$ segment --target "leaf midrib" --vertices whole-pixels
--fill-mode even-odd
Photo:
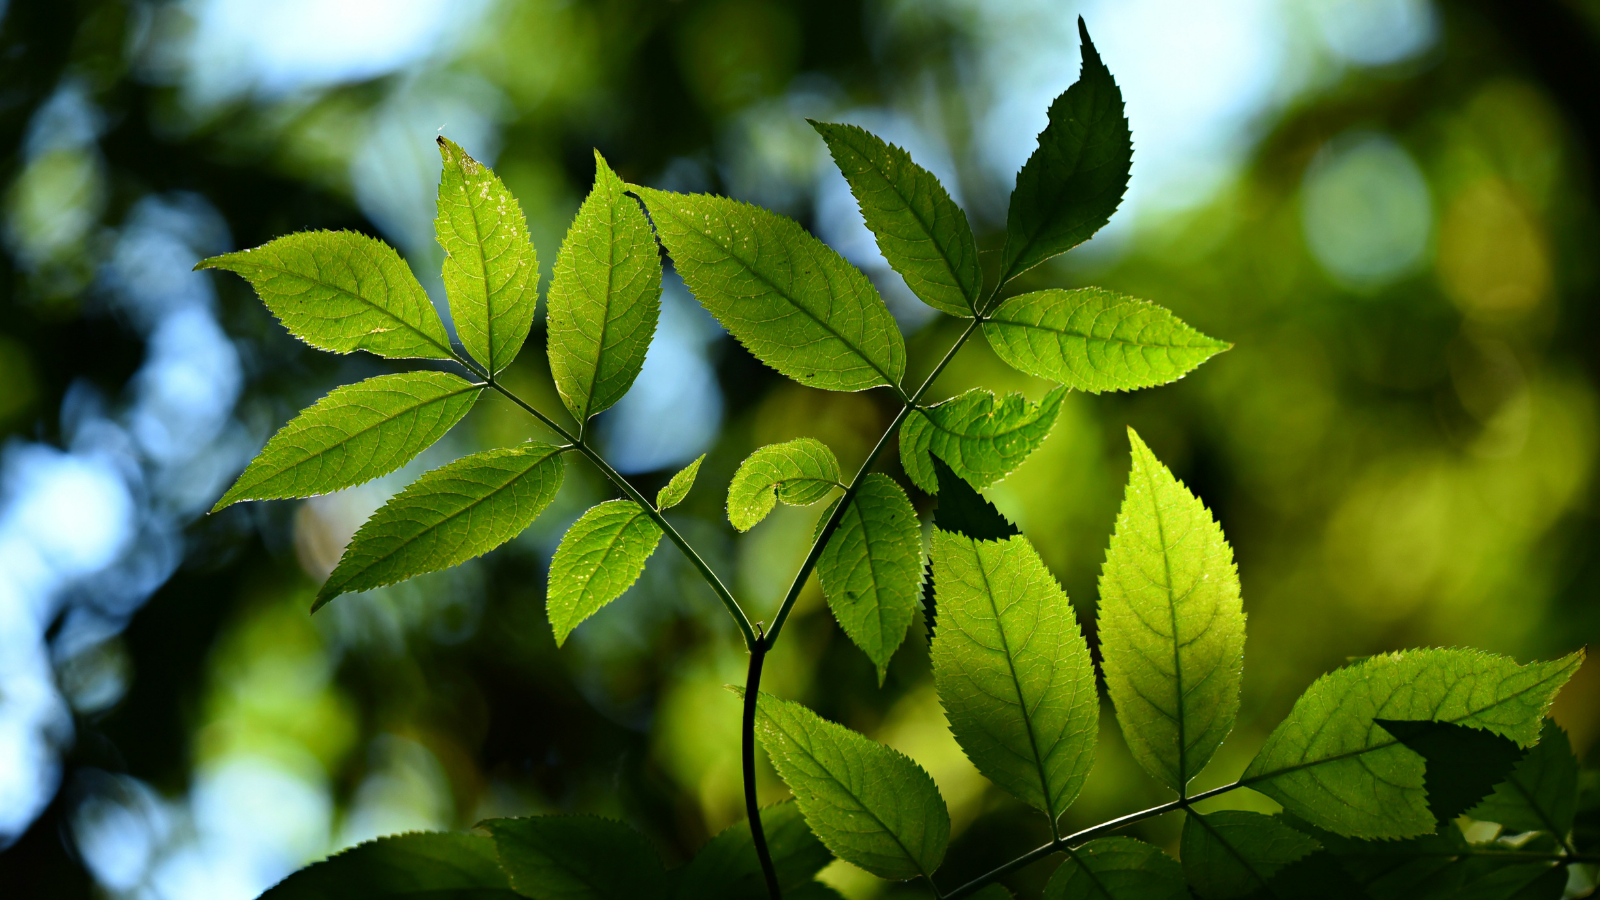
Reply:
[[[1252,862],[1241,853],[1228,841],[1200,814],[1191,812],[1190,816],[1203,828],[1237,860],[1261,886],[1265,890],[1275,897],[1280,897],[1279,893],[1270,885],[1268,879],[1259,872]]]
[[[249,264],[259,269],[280,275],[300,278],[344,296],[354,299],[396,322],[446,354],[444,358],[451,358],[454,354],[449,347],[440,343],[416,324],[406,321],[397,314],[346,288],[321,280],[319,266],[319,276],[315,277],[275,264],[251,261]],[[387,287],[389,278],[383,271],[383,266],[379,263],[376,267]],[[427,304],[431,310],[431,302]]]
[[[1144,466],[1147,491],[1150,497],[1152,514],[1155,520],[1164,569],[1164,583],[1172,637],[1173,650],[1175,707],[1174,721],[1177,728],[1179,795],[1185,796],[1189,779],[1186,734],[1187,719],[1183,683],[1182,656],[1182,643],[1179,638],[1170,554],[1165,532],[1165,525],[1157,492],[1158,488],[1153,470],[1148,466]]]
[[[992,323],[996,325],[1035,329],[1066,337],[1076,338],[1084,341],[1118,345],[1142,349],[1181,350],[1218,350],[1225,342],[1218,341],[1191,329],[1194,334],[1213,343],[1209,344],[1143,343],[1116,337],[1104,337],[1068,330],[1066,326],[1059,327],[1046,325],[1041,322],[1027,322],[999,317],[1000,309],[995,314],[985,319],[985,325]]]

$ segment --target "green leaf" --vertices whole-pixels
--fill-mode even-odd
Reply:
[[[1265,892],[1271,897],[1281,893],[1270,884],[1278,871],[1318,850],[1320,845],[1317,840],[1291,827],[1278,818],[1253,812],[1231,810],[1202,815],[1189,810],[1183,828],[1180,851],[1183,871],[1196,896],[1202,900],[1233,900]]]
[[[1020,534],[1019,529],[999,512],[994,506],[969,484],[955,473],[941,460],[936,458],[932,461],[940,490],[934,516],[934,526],[947,532],[965,535],[975,540],[997,540]]]
[[[679,900],[767,900],[767,889],[754,846],[748,821],[742,821],[717,834],[681,871],[674,896]],[[832,861],[833,855],[807,828],[798,804],[785,801],[761,810],[763,829],[781,889],[786,897],[810,884],[818,872]]]
[[[378,376],[353,385],[339,387],[281,428],[212,508],[213,513],[242,500],[308,497],[357,485],[396,470],[437,441],[471,409],[484,388],[446,372],[409,372]]]
[[[1132,470],[1100,579],[1099,631],[1106,682],[1131,753],[1151,776],[1181,794],[1207,763],[1233,726],[1238,710],[1245,628],[1237,569],[1221,529],[1204,505],[1160,463],[1131,428]]]
[[[647,219],[624,185],[596,151],[596,174],[593,189],[579,210],[558,255],[548,301],[548,352],[553,377],[564,404],[579,423],[615,404],[627,391],[639,374],[659,318],[662,273],[659,252]]]
[[[706,456],[702,453],[698,458],[674,475],[657,493],[656,504],[658,510],[665,510],[681,503],[692,489],[701,466]]]
[[[1372,900],[1509,900],[1513,898],[1560,897],[1566,873],[1549,863],[1517,856],[1516,850],[1495,844],[1469,844],[1454,823],[1440,826],[1437,831],[1407,840],[1360,840],[1343,837],[1295,820],[1295,827],[1309,833]],[[1554,870],[1562,877],[1554,893],[1539,894],[1540,880]]]
[[[847,636],[874,662],[881,686],[891,657],[903,641],[919,607],[918,595],[921,588],[921,535],[916,513],[902,488],[885,474],[869,473],[829,540],[816,566],[827,603]]]
[[[983,332],[997,355],[1016,370],[1088,392],[1127,391],[1173,382],[1232,345],[1203,335],[1160,306],[1099,288],[1089,287],[1073,290],[1049,289],[1013,296],[1002,302],[983,323]]]
[[[799,506],[809,505],[820,500],[841,483],[842,475],[836,457],[826,445],[814,438],[801,438],[787,442],[770,445],[758,449],[742,462],[730,483],[726,508],[730,521],[739,531],[747,531],[765,518],[780,500],[787,504]]]
[[[521,207],[495,174],[443,136],[436,138],[444,164],[437,199],[436,235],[446,254],[442,274],[459,338],[466,350],[492,373],[499,373],[515,359],[528,335],[537,307],[539,268]]]
[[[942,796],[926,771],[904,755],[837,724],[825,720],[802,705],[761,694],[758,705],[758,734],[776,770],[793,792],[810,828],[835,855],[884,879],[897,880],[931,876],[942,862],[949,838],[950,820]]]
[[[715,196],[677,194],[633,186],[648,208],[659,236],[683,279],[700,303],[758,359],[801,384],[830,390],[853,391],[884,385],[897,386],[904,372],[906,347],[893,317],[866,276],[793,221],[756,206]]]
[[[952,315],[971,317],[983,289],[977,246],[966,216],[931,172],[916,164],[907,152],[856,126],[809,121],[826,141],[832,157],[849,184],[865,220],[886,260],[905,280],[909,288],[928,305]]]
[[[1296,702],[1288,717],[1272,732],[1240,781],[1278,801],[1289,811],[1315,825],[1341,835],[1374,838],[1399,838],[1432,832],[1435,820],[1426,803],[1424,759],[1393,738],[1376,723],[1376,718],[1444,721],[1487,730],[1527,747],[1537,740],[1540,724],[1556,693],[1583,661],[1582,651],[1554,661],[1518,665],[1511,659],[1475,650],[1425,649],[1376,656],[1320,677]]]
[[[1038,147],[1019,173],[1009,206],[1001,285],[1030,268],[1085,241],[1107,223],[1120,204],[1131,170],[1132,142],[1119,88],[1099,57],[1080,16],[1082,66],[1079,80],[1058,96],[1049,109],[1048,124],[1038,139]]]
[[[1399,721],[1379,718],[1373,721],[1407,747],[1423,757],[1425,765],[1424,785],[1428,806],[1440,824],[1451,822],[1489,794],[1495,785],[1502,781],[1525,754],[1514,742],[1486,731],[1445,722],[1423,721]]]
[[[256,248],[202,260],[195,269],[217,268],[232,271],[249,280],[265,304],[293,335],[315,348],[340,353],[363,350],[389,358],[453,358],[449,339],[435,308],[409,268],[394,249],[372,237],[345,231],[313,231],[287,235]]]
[[[1566,732],[1547,718],[1541,729],[1539,743],[1531,749],[1505,780],[1496,787],[1492,794],[1467,813],[1474,819],[1496,822],[1512,833],[1544,831],[1563,841],[1573,828],[1577,805],[1579,768]]]
[[[902,464],[914,483],[928,493],[937,493],[939,487],[931,457],[940,457],[963,479],[978,487],[986,487],[1018,468],[1044,441],[1054,424],[1067,388],[1057,386],[1035,405],[1018,392],[999,398],[987,390],[975,389],[926,409],[917,409],[908,415],[901,427],[899,441]]]
[[[374,900],[410,897],[420,900],[514,900],[518,897],[498,862],[495,845],[489,838],[471,834],[422,832],[397,835],[366,842],[295,872],[261,895],[260,900]]]
[[[492,835],[501,863],[518,893],[533,900],[630,900],[667,897],[666,876],[654,851],[640,834],[623,823],[594,816],[551,816],[491,819],[479,824]]]
[[[313,611],[340,594],[367,590],[452,566],[496,548],[524,530],[553,499],[565,472],[558,447],[529,441],[517,447],[497,449],[474,454],[424,474],[378,510],[356,533],[335,569],[318,593]]]
[[[1070,602],[1028,540],[1020,535],[996,541],[982,541],[936,528],[931,551],[940,621],[931,649],[936,686],[954,737],[981,773],[1019,799],[1044,812],[1053,824],[1076,798],[1093,763],[1099,708],[1094,667]]]
[[[561,540],[550,565],[547,595],[547,610],[557,646],[561,646],[578,624],[621,595],[639,578],[649,557],[655,550],[663,532],[640,505],[631,500],[619,499],[604,502],[590,509],[571,526]]]
[[[1188,900],[1189,896],[1181,865],[1156,847],[1128,837],[1110,837],[1098,839],[1068,850],[1067,856],[1049,880],[1044,892],[1044,900]]]

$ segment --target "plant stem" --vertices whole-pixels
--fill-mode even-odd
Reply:
[[[781,890],[764,832],[755,786],[755,720],[760,679],[767,648],[765,641],[760,638],[751,646],[745,694],[743,698],[742,761],[745,803],[753,840],[765,879],[769,895],[774,900],[781,900]]]

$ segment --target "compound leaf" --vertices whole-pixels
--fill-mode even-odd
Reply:
[[[517,893],[534,900],[645,900],[667,897],[665,872],[645,838],[624,823],[594,816],[554,816],[491,819],[479,824],[491,833],[501,863]]]
[[[706,457],[702,453],[697,459],[672,476],[667,485],[663,486],[657,493],[656,504],[658,510],[665,510],[682,502],[693,487],[701,465]]]
[[[674,896],[679,900],[765,900],[768,896],[748,821],[742,821],[723,831],[706,844],[681,871]],[[786,897],[810,884],[818,872],[832,861],[834,855],[808,830],[798,805],[791,801],[783,801],[761,810],[763,830],[778,878],[780,888]]]
[[[1180,794],[1206,764],[1231,729],[1238,711],[1245,627],[1237,569],[1221,529],[1204,505],[1179,482],[1130,428],[1132,470],[1100,579],[1099,630],[1106,683],[1130,750],[1148,774]]]
[[[1425,766],[1424,785],[1428,806],[1440,824],[1451,822],[1489,794],[1495,785],[1503,780],[1525,753],[1515,742],[1486,731],[1445,722],[1423,721],[1400,721],[1375,718],[1377,724],[1407,747],[1423,757]]]
[[[461,147],[441,136],[437,140],[443,163],[437,201],[436,236],[446,255],[441,272],[459,338],[467,351],[491,373],[499,373],[515,359],[528,335],[537,307],[539,271],[535,248],[531,244],[522,208],[494,172],[468,155]]]
[[[1566,733],[1552,720],[1546,719],[1541,729],[1539,743],[1531,749],[1505,780],[1495,787],[1493,793],[1467,813],[1474,819],[1496,822],[1512,833],[1535,831],[1548,832],[1558,840],[1565,840],[1573,827],[1577,807],[1579,766]]]
[[[865,220],[886,260],[905,280],[909,288],[929,306],[952,315],[971,317],[983,288],[977,248],[967,217],[932,174],[914,162],[906,151],[857,126],[810,121],[825,140],[835,162],[849,184]]]
[[[885,474],[868,474],[818,560],[817,570],[828,605],[846,634],[875,663],[881,686],[891,657],[903,641],[919,607],[918,595],[921,588],[921,539],[917,515],[903,489]]]
[[[841,482],[842,475],[836,457],[826,445],[814,438],[800,438],[791,441],[762,447],[743,460],[731,481],[727,501],[727,511],[731,523],[740,531],[747,531],[765,518],[780,500],[791,505],[804,506],[817,502]]]
[[[749,204],[715,196],[675,194],[636,186],[632,188],[643,199],[680,275],[701,304],[758,359],[801,384],[830,390],[853,391],[884,385],[897,387],[905,367],[905,344],[892,315],[866,276],[792,220]]]
[[[761,694],[758,705],[758,734],[776,770],[793,792],[810,828],[835,855],[884,879],[899,880],[932,875],[942,862],[949,838],[950,820],[942,796],[927,772],[903,754],[822,718],[802,705]]]
[[[1051,877],[1044,891],[1044,900],[1190,900],[1182,866],[1155,846],[1127,837],[1098,838],[1068,851],[1066,858]]]
[[[1229,810],[1202,815],[1189,810],[1183,829],[1180,852],[1183,871],[1196,896],[1202,900],[1233,900],[1265,892],[1272,897],[1278,893],[1271,884],[1274,875],[1287,866],[1317,851],[1321,845],[1314,838],[1285,824],[1281,819],[1253,812]]]
[[[1201,334],[1158,305],[1095,287],[1071,290],[1049,289],[1013,296],[1003,301],[983,323],[984,334],[999,357],[1019,371],[1092,393],[1133,390],[1173,382],[1232,345]]]
[[[1288,717],[1271,733],[1240,781],[1280,802],[1288,811],[1318,827],[1340,835],[1371,838],[1401,838],[1432,832],[1436,821],[1426,802],[1424,759],[1378,726],[1376,719],[1433,720],[1484,729],[1527,748],[1537,740],[1542,719],[1555,695],[1582,662],[1583,651],[1552,661],[1520,665],[1507,657],[1466,649],[1424,649],[1376,656],[1322,676],[1297,700]]]
[[[662,536],[662,531],[639,504],[631,500],[619,499],[604,502],[590,509],[571,526],[561,540],[550,565],[547,595],[547,612],[558,648],[580,623],[625,592],[639,577]]]
[[[211,510],[215,512],[241,500],[306,497],[351,487],[396,470],[438,440],[470,410],[484,388],[447,372],[409,372],[382,375],[336,389],[280,429]]]
[[[292,334],[312,347],[337,353],[365,350],[389,358],[453,358],[450,342],[440,317],[413,273],[393,248],[371,237],[347,231],[313,231],[286,235],[254,249],[226,254],[200,261],[195,269],[217,268],[234,272],[250,281],[264,303]]]
[[[1030,268],[1085,241],[1106,224],[1119,205],[1128,184],[1133,146],[1120,90],[1099,57],[1080,16],[1079,25],[1082,53],[1081,77],[1050,105],[1047,126],[1038,138],[1038,147],[1019,173],[1008,211],[1001,285]]]
[[[452,566],[496,548],[524,530],[553,499],[565,472],[558,447],[529,441],[517,447],[496,449],[474,454],[426,473],[376,511],[357,532],[314,602],[313,611],[340,594],[370,589]]]
[[[983,775],[1055,821],[1076,798],[1093,763],[1099,708],[1094,667],[1070,602],[1028,540],[1019,534],[1002,540],[982,540],[936,528],[932,554],[939,622],[931,650],[936,686],[954,737]]]
[[[516,900],[517,896],[498,861],[494,842],[485,836],[457,833],[418,832],[391,836],[363,843],[295,872],[261,895],[260,900],[382,900],[411,897],[417,900]]]
[[[932,462],[933,455],[943,459],[961,478],[978,487],[986,487],[1018,468],[1046,439],[1056,419],[1067,388],[1058,386],[1035,405],[1018,392],[999,398],[987,390],[975,389],[926,409],[918,409],[909,414],[901,427],[899,441],[902,464],[913,482],[928,493],[938,493],[939,486]]]
[[[563,402],[579,423],[615,404],[627,391],[639,374],[659,319],[662,273],[659,251],[647,220],[636,201],[625,193],[626,187],[596,151],[596,181],[566,235],[558,255],[548,301],[548,353],[552,374]]]

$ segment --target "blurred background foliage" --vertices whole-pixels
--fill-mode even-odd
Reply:
[[[1236,549],[1250,621],[1242,717],[1201,787],[1230,780],[1306,684],[1347,658],[1410,645],[1473,645],[1525,659],[1565,653],[1600,636],[1600,520],[1594,479],[1600,430],[1596,148],[1600,135],[1600,7],[1589,0],[1433,3],[1428,0],[1018,0],[599,0],[171,0],[12,0],[0,26],[0,739],[0,884],[17,897],[248,898],[296,867],[360,840],[405,829],[465,827],[485,816],[582,811],[626,818],[674,864],[740,816],[735,697],[745,657],[727,616],[670,547],[658,553],[640,584],[555,650],[541,602],[547,561],[565,525],[609,490],[577,463],[555,507],[521,539],[464,567],[307,611],[312,592],[363,517],[417,473],[467,451],[543,436],[531,419],[489,396],[458,431],[403,472],[337,495],[203,512],[276,426],[336,385],[391,369],[375,357],[318,355],[288,338],[240,280],[189,272],[197,258],[307,228],[353,228],[389,239],[442,301],[432,224],[440,132],[495,166],[524,205],[546,275],[601,150],[626,179],[667,188],[718,191],[792,214],[873,276],[908,336],[915,378],[957,333],[914,300],[881,259],[806,116],[858,122],[905,146],[949,185],[990,251],[999,248],[1008,191],[1054,96],[1077,76],[1076,15],[1083,14],[1126,97],[1137,148],[1130,197],[1102,236],[1028,278],[1038,285],[1098,284],[1158,301],[1235,348],[1176,385],[1129,395],[1069,395],[1051,441],[991,494],[1025,529],[1091,624],[1098,571],[1126,473],[1129,424],[1214,508]],[[785,382],[730,341],[669,274],[660,330],[642,378],[597,430],[617,466],[651,489],[704,450],[700,485],[675,517],[759,618],[770,617],[808,539],[816,509],[786,509],[736,540],[720,507],[731,470],[755,446],[810,434],[856,465],[892,414],[886,394],[826,394]],[[832,621],[813,585],[768,669],[767,687],[912,754],[930,770],[951,806],[956,834],[945,873],[953,884],[1044,840],[1046,823],[982,780],[947,735],[917,626],[882,687]],[[1167,798],[1133,766],[1106,708],[1098,766],[1065,825],[1075,828]],[[940,398],[980,384],[1039,397],[1047,386],[1006,369],[979,341],[941,377]],[[1583,754],[1600,740],[1600,664],[1587,664],[1555,712]],[[559,416],[538,327],[508,380]],[[852,899],[912,892],[836,863],[825,876]],[[1177,822],[1155,821],[1139,833],[1172,848]],[[1017,873],[1012,886],[1036,891],[1051,865]],[[763,798],[784,793],[767,769]]]

